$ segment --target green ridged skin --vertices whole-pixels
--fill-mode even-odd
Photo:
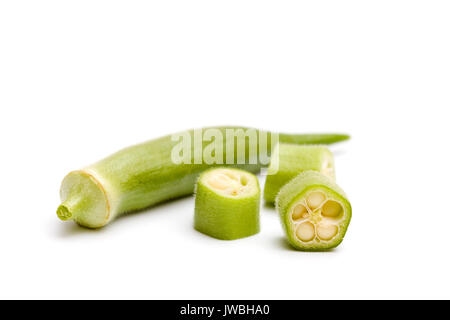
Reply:
[[[275,148],[271,157],[270,164],[267,172],[267,176],[264,188],[264,200],[269,204],[274,204],[276,196],[284,185],[303,171],[311,170],[321,172],[334,180],[335,178],[334,162],[333,155],[327,147],[318,145],[299,145],[280,143]]]
[[[352,214],[352,210],[351,205],[342,189],[336,185],[334,181],[322,174],[315,171],[305,171],[282,187],[276,199],[276,207],[280,217],[281,223],[286,235],[287,239],[291,246],[298,250],[307,251],[317,251],[331,249],[337,247],[343,240],[350,222]],[[315,223],[314,235],[312,240],[304,241],[300,240],[296,233],[304,222],[306,224],[310,223]],[[338,229],[337,233],[333,238],[325,240],[321,240],[318,234],[319,230],[318,225],[336,225]],[[307,199],[312,194],[318,193],[325,195],[326,199],[315,210],[310,210]],[[326,208],[330,208],[330,204],[339,203],[342,209],[339,214],[332,217],[324,214]],[[308,208],[307,217],[303,217],[297,220],[294,217],[295,209],[303,206]]]
[[[196,185],[195,202],[194,228],[200,232],[215,238],[223,240],[233,240],[250,236],[259,232],[260,228],[259,214],[260,210],[260,188],[256,176],[251,173],[239,169],[221,168],[211,169],[201,174]],[[215,187],[215,183],[223,184],[223,177],[220,181],[221,176],[228,176],[233,176],[230,179],[226,178],[237,186],[232,192],[233,187],[228,188],[228,192],[225,186],[219,189]]]
[[[174,163],[171,157],[172,151],[180,142],[174,141],[171,134],[163,137],[126,148],[100,161],[80,170],[70,172],[63,180],[60,191],[61,203],[57,210],[58,217],[62,220],[72,220],[84,227],[95,228],[103,227],[119,215],[123,213],[142,209],[168,200],[192,194],[196,180],[201,172],[218,164],[208,164],[205,160],[194,165],[194,142],[191,147],[190,158],[191,162],[178,164]],[[279,134],[279,140],[301,144],[327,144],[347,140],[350,136],[339,134],[331,134],[293,135]],[[239,135],[234,140],[234,147],[226,137],[226,129],[240,129],[257,134],[264,131],[237,127],[218,127],[203,129],[212,129],[223,134],[223,154],[224,161],[228,150],[234,151],[235,160],[237,147],[240,143],[245,144],[245,153],[250,158],[249,150],[253,147],[260,148],[259,139],[250,146],[248,137]],[[242,168],[256,173],[264,164],[259,158],[254,160],[254,164],[235,164],[230,166]],[[190,130],[181,133],[194,139],[196,130]],[[267,150],[270,156],[271,146],[271,133],[268,133]],[[206,150],[208,146],[204,141],[200,150]]]

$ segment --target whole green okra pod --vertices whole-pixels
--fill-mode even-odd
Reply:
[[[272,148],[271,139],[272,133],[244,127],[216,127],[203,129],[214,131],[223,135],[220,141],[223,148],[223,163],[211,163],[207,161],[198,161],[194,143],[188,153],[187,161],[180,163],[173,162],[173,152],[179,144],[170,134],[166,136],[126,148],[102,160],[80,170],[70,172],[63,180],[60,193],[62,203],[57,210],[58,217],[62,220],[72,220],[83,226],[91,228],[98,228],[104,226],[122,213],[142,209],[172,199],[192,194],[197,177],[204,170],[212,167],[225,165],[245,169],[252,172],[257,172],[261,167],[267,165],[258,157],[244,163],[237,163],[238,145],[244,145],[247,158],[254,157],[250,150],[254,148],[261,148],[260,137],[261,132],[267,134],[267,151],[269,156]],[[279,141],[300,144],[328,144],[346,140],[350,137],[344,134],[279,134]],[[182,131],[179,135],[195,139],[197,130]],[[227,134],[230,129],[248,134],[238,134],[232,139],[227,138]],[[208,145],[200,144],[200,152],[207,152]],[[231,151],[233,163],[227,165]],[[258,136],[256,140],[248,138],[254,134]]]

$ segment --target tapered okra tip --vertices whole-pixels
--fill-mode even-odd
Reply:
[[[340,134],[341,141],[349,140],[351,137],[349,134]]]
[[[299,144],[331,144],[339,142],[348,140],[350,139],[350,135],[343,133],[315,133],[311,134],[279,134],[279,138],[280,142],[284,143]]]
[[[323,137],[326,142],[324,143],[329,144],[330,144],[348,140],[350,140],[351,136],[349,134],[345,134],[337,133],[335,134],[329,134],[323,135]]]
[[[71,220],[72,218],[72,214],[69,209],[68,207],[67,207],[63,204],[62,204],[58,207],[57,211],[57,215],[60,219],[64,221]]]
[[[352,137],[351,136],[347,134],[337,133],[334,133],[330,134],[319,134],[315,137],[320,141],[316,141],[320,144],[332,144],[348,140]]]

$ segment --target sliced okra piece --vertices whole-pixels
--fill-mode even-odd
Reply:
[[[283,185],[304,171],[311,170],[320,172],[334,180],[335,178],[334,162],[333,155],[327,147],[318,145],[309,146],[280,143],[275,147],[268,170],[264,190],[264,200],[268,203],[273,204],[278,193]]]
[[[260,188],[256,176],[249,172],[240,169],[224,168],[217,168],[208,170],[201,174],[197,182],[195,196],[195,204],[194,227],[197,230],[212,237],[224,240],[232,240],[250,236],[259,232],[260,226],[259,222],[260,200]]]
[[[299,175],[282,187],[276,199],[276,207],[280,217],[282,225],[287,237],[288,242],[295,248],[299,250],[310,251],[331,249],[338,246],[342,242],[351,219],[352,211],[351,205],[342,189],[336,185],[334,181],[325,175],[315,171],[305,171]]]

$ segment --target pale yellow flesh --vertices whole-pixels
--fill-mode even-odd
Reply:
[[[306,195],[305,199],[294,205],[291,211],[291,216],[295,232],[297,239],[303,242],[318,241],[330,241],[339,233],[339,224],[344,212],[342,204],[332,199],[328,199],[324,193],[319,191],[312,191]]]
[[[245,173],[242,173],[227,169],[221,169],[219,170],[215,170],[208,174],[206,180],[209,186],[217,191],[219,191],[228,195],[235,196],[239,195],[245,192],[249,186],[248,184],[249,180]]]

